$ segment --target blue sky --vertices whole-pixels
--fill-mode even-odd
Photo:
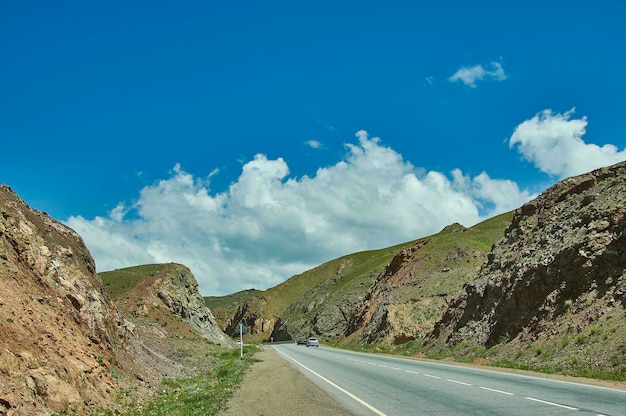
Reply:
[[[41,2],[23,1],[0,4],[0,182],[12,187],[28,204],[71,226],[82,235],[100,271],[139,264],[171,261],[186,264],[195,273],[202,295],[220,295],[252,287],[264,289],[323,262],[356,251],[384,247],[435,233],[453,221],[469,226],[491,216],[515,208],[563,178],[626,159],[626,55],[624,51],[626,3],[618,0],[497,2],[331,1]]]

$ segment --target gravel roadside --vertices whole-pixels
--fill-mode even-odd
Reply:
[[[261,360],[253,364],[244,376],[244,380],[227,404],[226,408],[219,411],[218,416],[248,415],[253,416],[291,416],[301,414],[313,414],[323,416],[347,416],[352,414],[343,408],[325,392],[309,380],[298,370],[283,358],[271,347],[266,346],[265,350],[255,353],[254,358]]]

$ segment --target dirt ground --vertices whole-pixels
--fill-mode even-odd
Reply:
[[[283,358],[282,358],[272,347],[266,347],[264,351],[258,352],[253,357],[261,361],[254,363],[244,376],[241,386],[218,416],[291,416],[299,414],[313,414],[323,416],[347,416],[352,414],[340,406],[335,400],[308,379],[298,370]]]

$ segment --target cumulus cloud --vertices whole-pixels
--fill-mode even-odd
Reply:
[[[314,175],[296,179],[289,176],[289,167],[282,158],[269,159],[261,153],[243,165],[239,178],[224,192],[214,193],[209,189],[214,172],[205,178],[197,178],[176,165],[167,178],[142,189],[134,205],[121,203],[106,216],[87,219],[79,216],[71,217],[65,222],[81,234],[95,259],[99,271],[149,263],[179,262],[190,267],[199,282],[201,293],[205,295],[221,295],[252,287],[262,289],[273,286],[296,274],[343,255],[367,249],[381,248],[435,233],[454,221],[470,226],[492,215],[516,208],[533,196],[509,181],[494,179],[483,173],[473,179],[457,169],[449,175],[416,168],[396,151],[381,144],[380,138],[370,138],[365,131],[358,131],[355,142],[346,144],[344,157],[334,165],[319,168]]]
[[[523,122],[516,127],[509,141],[509,146],[517,149],[525,159],[533,163],[537,168],[546,173],[562,178],[581,174],[605,166],[626,160],[626,149],[620,151],[613,145],[608,144],[603,146],[585,143],[582,138],[586,131],[587,118],[572,119],[575,109],[562,113],[553,113],[551,109],[546,109],[530,119]]]
[[[499,62],[493,61],[495,62],[491,62],[491,70],[487,70],[481,65],[477,65],[469,67],[462,67],[458,70],[450,77],[447,79],[451,82],[455,82],[459,81],[472,88],[476,88],[476,82],[488,79],[499,81],[502,81],[508,79],[502,66]]]

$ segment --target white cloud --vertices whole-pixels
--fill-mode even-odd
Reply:
[[[451,82],[461,81],[464,84],[472,88],[476,88],[476,82],[481,81],[485,79],[489,79],[498,81],[502,81],[508,79],[502,66],[499,62],[493,61],[491,65],[492,70],[487,70],[481,65],[477,65],[470,67],[462,67],[458,70],[450,77],[447,79]]]
[[[385,247],[432,234],[454,221],[469,226],[497,213],[516,208],[530,198],[529,193],[519,190],[513,182],[492,179],[484,173],[472,179],[457,169],[449,177],[439,172],[418,169],[391,148],[383,146],[378,138],[370,138],[364,130],[357,133],[358,143],[347,143],[344,159],[331,166],[319,168],[313,177],[289,178],[289,168],[282,158],[271,160],[261,153],[244,165],[238,179],[223,193],[212,194],[209,187],[212,174],[203,179],[195,178],[176,164],[169,177],[141,190],[137,202],[129,208],[122,202],[105,217],[97,217],[91,220],[78,216],[68,218],[67,224],[81,234],[95,259],[99,271],[149,263],[176,262],[189,266],[199,282],[201,293],[208,295],[225,294],[251,287],[264,289],[329,260],[361,250]]]
[[[619,151],[614,145],[607,144],[601,147],[595,144],[587,144],[582,139],[588,122],[585,116],[579,119],[570,119],[574,112],[574,108],[562,114],[554,113],[548,109],[539,113],[532,118],[523,122],[516,127],[509,141],[510,148],[516,147],[525,159],[531,162],[543,172],[563,178],[580,174],[605,166],[626,160],[626,150]]]
[[[322,144],[317,140],[312,139],[305,142],[306,145],[314,149],[318,149],[321,148]]]

